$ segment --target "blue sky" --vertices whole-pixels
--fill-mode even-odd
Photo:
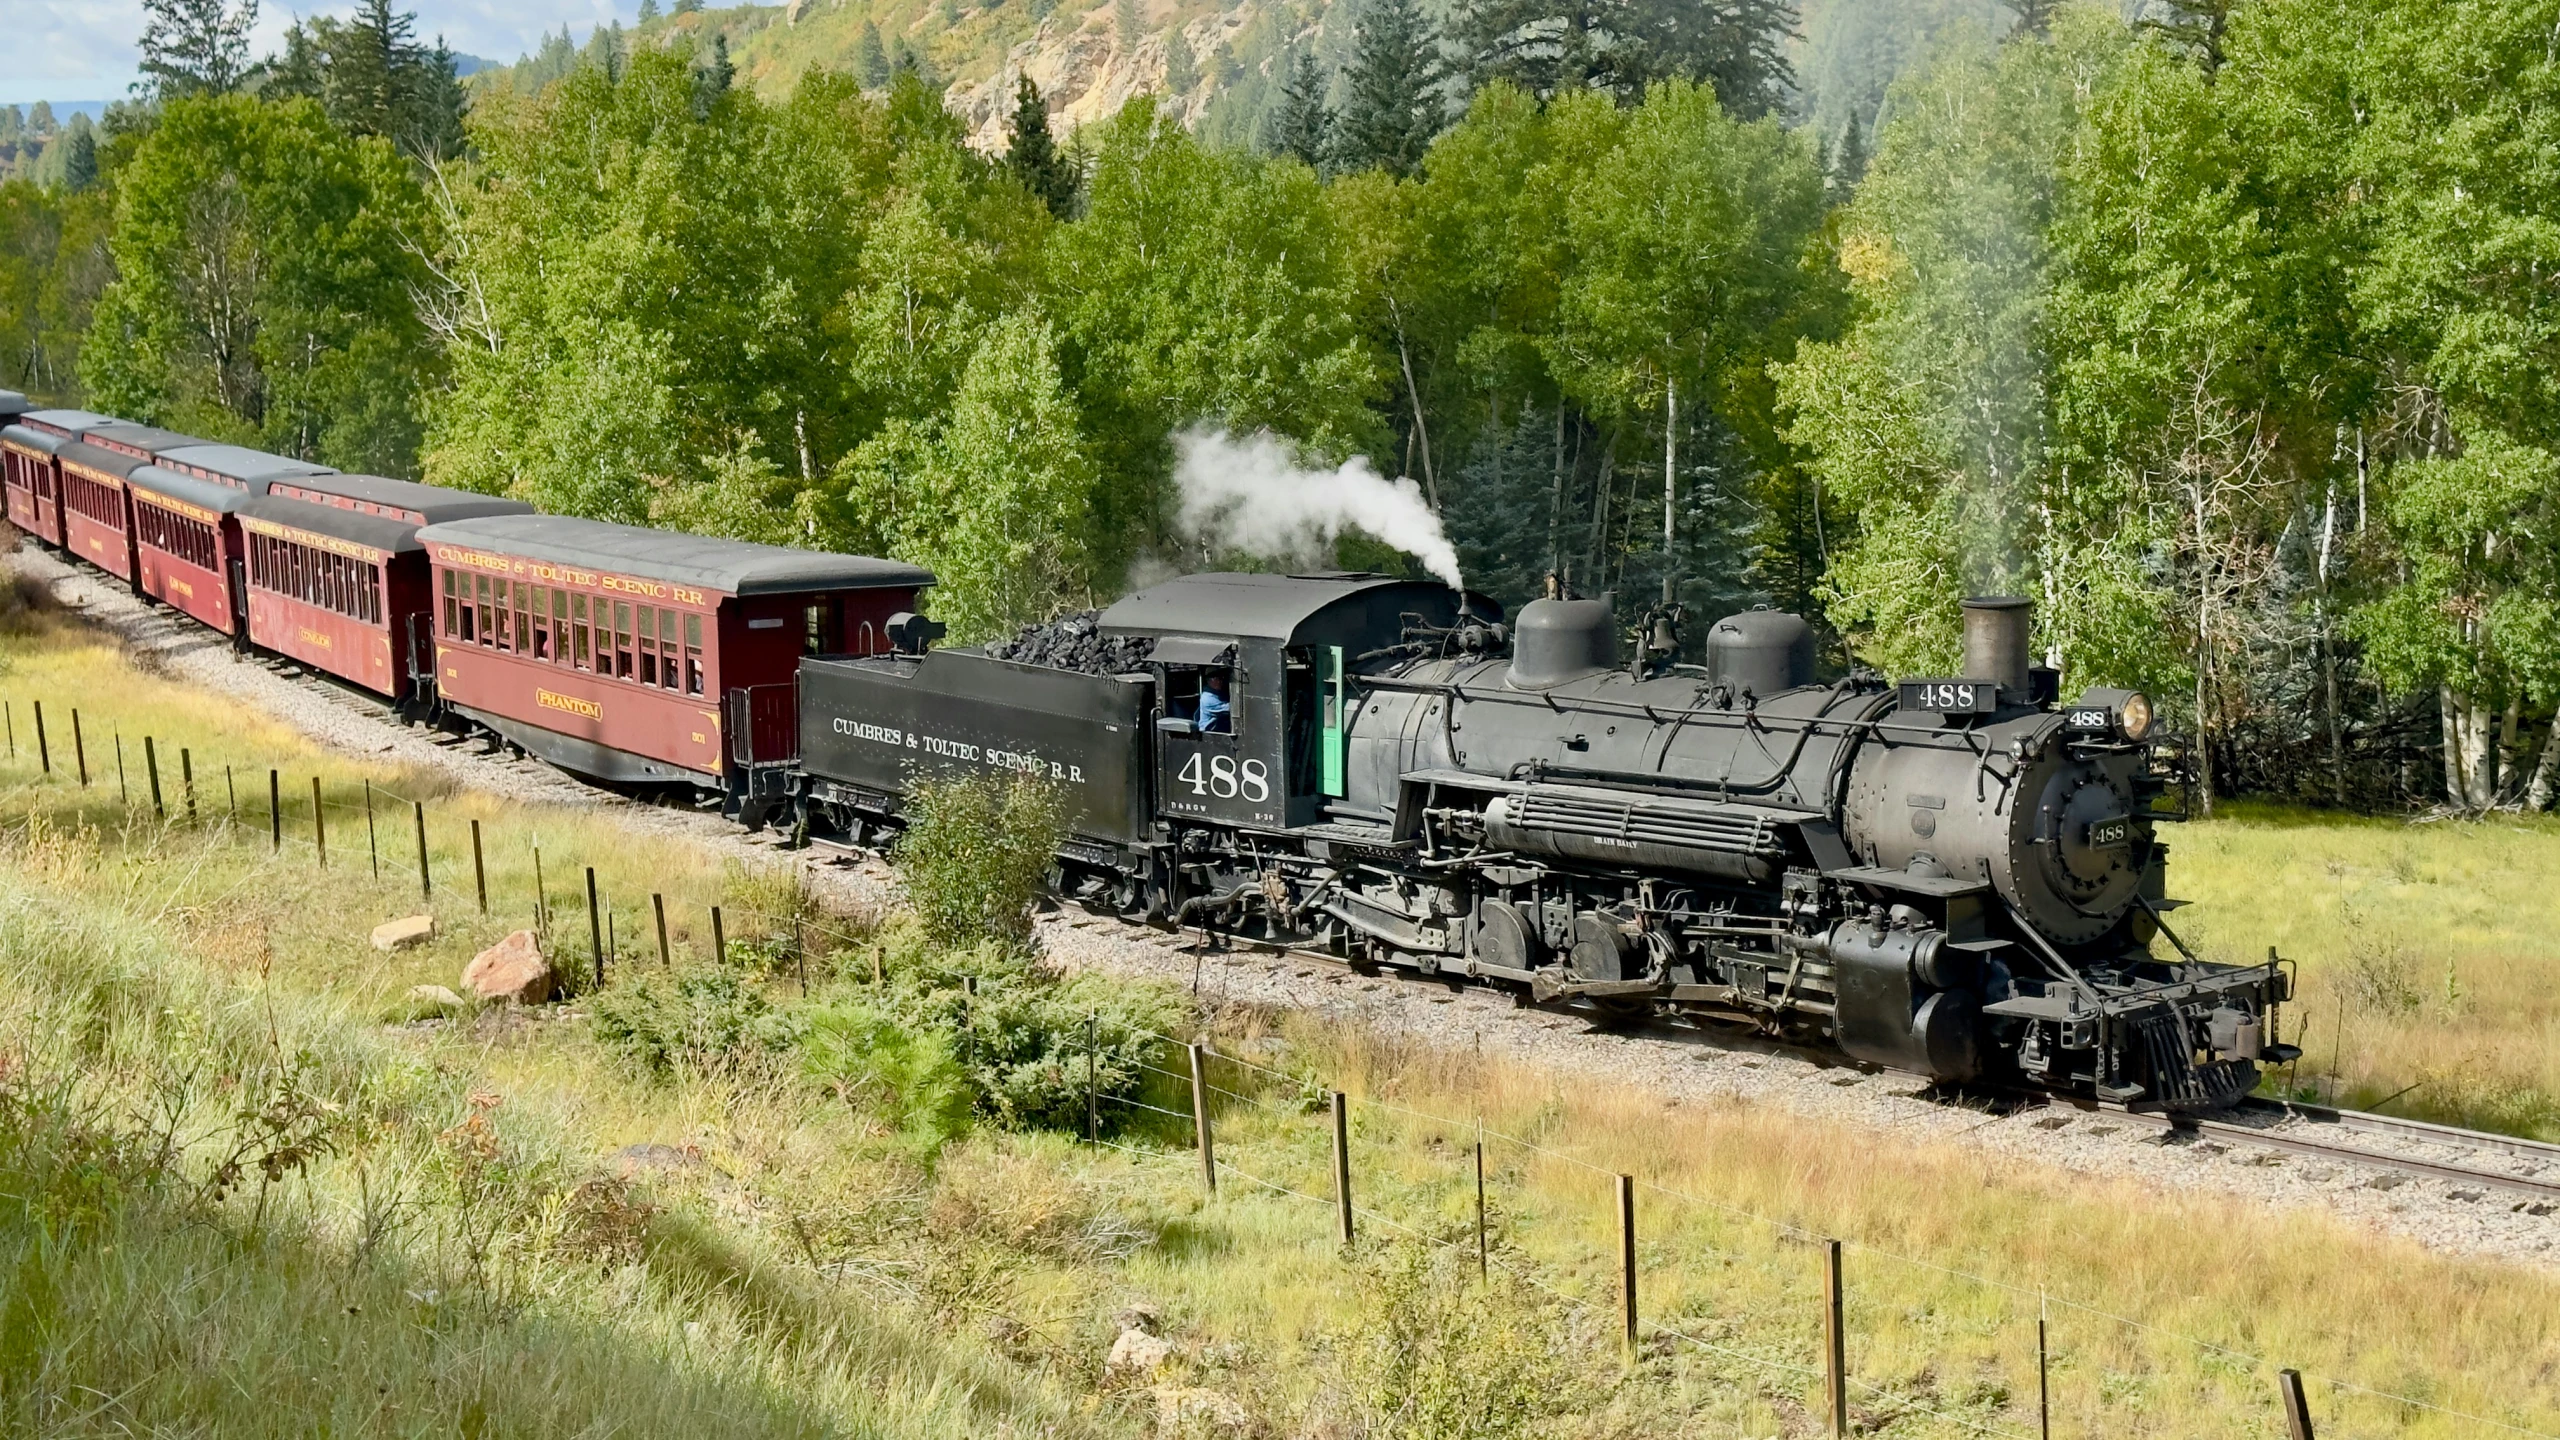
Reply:
[[[0,104],[121,98],[135,77],[135,41],[144,25],[141,0],[0,0],[17,39],[0,51]],[[407,0],[417,13],[419,35],[430,40],[440,32],[457,51],[509,62],[538,43],[539,35],[567,23],[581,39],[590,26],[619,17],[628,25],[636,14],[638,0]],[[353,5],[270,0],[260,5],[257,50],[273,50],[286,26],[300,14],[345,14]]]

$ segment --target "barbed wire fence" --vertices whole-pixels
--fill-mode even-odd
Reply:
[[[1516,1244],[1495,1244],[1488,1147],[1608,1182],[1617,1239],[1613,1302],[1630,1359],[1650,1340],[1786,1383],[1821,1386],[1826,1434],[1849,1436],[1854,1402],[1886,1422],[1915,1414],[1978,1435],[2050,1440],[2055,1417],[2051,1335],[2057,1315],[2181,1347],[2224,1374],[2244,1373],[2273,1393],[2269,1410],[2290,1440],[2315,1440],[2314,1393],[2337,1411],[2358,1400],[2498,1434],[2560,1440],[2558,1433],[2276,1363],[2274,1358],[2123,1314],[2105,1305],[1856,1240],[1824,1235],[1791,1220],[1640,1177],[1487,1125],[1336,1088],[1311,1076],[1217,1049],[1211,1037],[1129,1032],[1184,1058],[1183,1070],[1144,1061],[1139,1068],[1191,1102],[1179,1109],[1099,1088],[1099,1025],[1088,1024],[1086,1143],[1167,1170],[1192,1168],[1213,1198],[1223,1178],[1284,1199],[1329,1209],[1346,1253],[1365,1230],[1459,1255],[1570,1308],[1599,1304],[1594,1286],[1573,1290]],[[136,747],[111,723],[103,761],[113,759],[120,808],[166,826],[214,827],[237,844],[264,839],[274,860],[306,855],[319,873],[353,867],[353,826],[362,825],[368,879],[401,886],[413,870],[420,903],[432,903],[440,879],[451,890],[466,833],[472,900],[478,915],[491,915],[486,844],[478,817],[440,824],[444,854],[431,842],[428,801],[367,777],[341,782],[334,796],[320,774],[292,774],[285,765],[200,759],[185,745],[171,759],[155,734],[142,734]],[[1850,1360],[1852,1262],[1922,1271],[2035,1307],[2033,1426],[1947,1407],[1916,1386],[1879,1383],[1854,1373]],[[1635,1199],[1639,1194],[1753,1227],[1770,1237],[1767,1257],[1690,1238],[1688,1245],[1719,1261],[1765,1260],[1787,1245],[1822,1257],[1820,1283],[1805,1290],[1823,1334],[1815,1354],[1703,1335],[1681,1315],[1646,1310]],[[1350,1119],[1354,1107],[1474,1137],[1472,1231],[1452,1237],[1363,1201]],[[725,895],[705,910],[712,944],[692,947],[700,961],[728,966],[734,939],[777,953],[805,997],[813,942],[831,942],[828,958],[873,950],[872,983],[885,982],[875,934],[843,926],[809,896],[795,872],[790,909],[775,911]],[[43,779],[102,791],[107,773],[79,709],[0,695],[0,757],[21,770],[31,760]],[[1219,1118],[1240,1112],[1281,1127],[1309,1120],[1308,1097],[1321,1096],[1329,1122],[1330,1183],[1259,1173],[1217,1153]],[[625,955],[618,908],[602,893],[593,867],[570,863],[562,873],[582,872],[589,973],[578,978],[598,989],[647,953]],[[558,918],[537,832],[531,843],[531,929],[549,954]],[[1187,1131],[1191,1142],[1132,1143],[1105,1123],[1113,1108],[1153,1117],[1158,1130]],[[652,891],[648,911],[659,966],[675,965],[666,898]],[[1216,1084],[1220,1067],[1243,1079]],[[749,922],[733,937],[731,917]]]

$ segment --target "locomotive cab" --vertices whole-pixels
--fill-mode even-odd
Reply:
[[[1157,805],[1163,815],[1271,832],[1331,824],[1386,825],[1396,818],[1393,807],[1354,802],[1348,770],[1352,696],[1362,668],[1437,650],[1438,641],[1411,638],[1451,631],[1463,617],[1498,619],[1500,609],[1484,597],[1363,571],[1292,575],[1212,573],[1180,577],[1117,601],[1099,617],[1104,635],[1150,638],[1158,700],[1151,730]],[[1229,710],[1226,732],[1202,732],[1195,723],[1201,689],[1213,676],[1224,683]]]

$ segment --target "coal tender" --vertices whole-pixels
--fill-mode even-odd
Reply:
[[[2236,967],[2196,958],[2168,927],[2160,822],[2173,764],[2144,695],[2093,689],[2062,705],[2056,673],[2032,666],[2027,601],[1967,601],[1962,674],[1890,683],[1866,673],[1816,682],[1812,634],[1798,616],[1754,610],[1715,622],[1700,666],[1679,663],[1678,612],[1650,610],[1632,629],[1628,658],[1608,599],[1539,599],[1508,625],[1483,597],[1370,574],[1185,576],[999,646],[804,664],[802,730],[811,820],[868,837],[897,823],[899,796],[915,775],[1012,771],[1062,786],[1073,828],[1057,876],[1071,897],[1133,917],[1326,950],[1351,962],[1506,985],[1611,1016],[1670,1015],[1749,1028],[1946,1083],[2027,1084],[2155,1110],[2214,1110],[2253,1090],[2260,1065],[2293,1058],[2274,1030],[2289,980],[2277,963]],[[1207,686],[1231,699],[1223,729],[1195,724]]]

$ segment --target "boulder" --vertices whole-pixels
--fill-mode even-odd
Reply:
[[[1174,1345],[1171,1340],[1134,1329],[1121,1331],[1106,1359],[1106,1372],[1152,1372],[1166,1363],[1173,1353]]]
[[[434,921],[431,915],[415,915],[390,921],[376,927],[371,931],[371,944],[378,950],[388,952],[404,949],[424,942],[434,935]]]
[[[483,998],[533,1004],[550,999],[555,987],[556,975],[530,930],[517,930],[473,958],[462,974],[462,988]]]
[[[411,987],[407,996],[413,1001],[448,1009],[461,1009],[467,1004],[463,997],[450,988],[441,985],[424,984]]]

